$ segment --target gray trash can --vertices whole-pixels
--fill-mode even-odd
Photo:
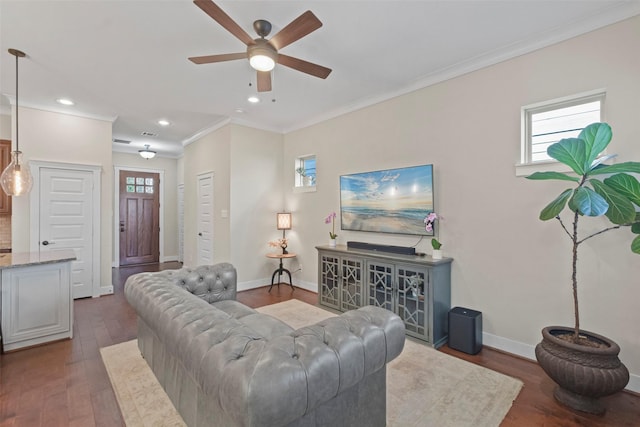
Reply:
[[[449,312],[448,318],[449,322],[449,331],[448,344],[450,348],[469,354],[477,354],[482,348],[482,313],[471,309],[460,307],[454,307]]]

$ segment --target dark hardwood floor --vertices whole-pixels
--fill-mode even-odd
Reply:
[[[136,338],[136,321],[135,314],[124,298],[123,285],[129,275],[143,271],[155,271],[159,269],[180,268],[178,263],[113,269],[114,295],[74,301],[74,335],[73,339],[0,355],[0,427],[11,426],[120,426],[124,425],[115,397],[99,353],[99,348]],[[501,425],[505,427],[538,426],[560,426],[564,427],[583,426],[640,426],[640,396],[625,392],[606,398],[608,410],[604,417],[592,416],[571,411],[557,404],[552,397],[553,383],[534,362],[509,355],[486,347],[476,356],[461,353],[444,346],[442,352],[523,380],[524,387]],[[313,304],[317,303],[317,294],[300,289],[293,292],[287,285],[268,293],[266,287],[238,293],[238,300],[251,307],[258,307],[295,298]]]

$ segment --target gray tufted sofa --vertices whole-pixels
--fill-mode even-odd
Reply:
[[[313,325],[296,330],[274,318],[260,313],[236,301],[236,270],[230,263],[153,273],[142,273],[130,277],[125,284],[125,296],[138,314],[138,344],[142,354],[188,426],[301,426],[354,426],[381,427],[386,425],[386,364],[400,354],[404,345],[405,335],[403,321],[391,312],[372,306],[344,313]]]

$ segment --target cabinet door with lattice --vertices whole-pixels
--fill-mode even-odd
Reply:
[[[340,309],[340,258],[329,253],[321,253],[319,256],[318,269],[319,267],[319,303],[336,309]]]
[[[365,305],[364,300],[364,284],[363,286],[364,261],[359,258],[343,257],[341,260],[341,300],[340,311],[346,311],[356,309]]]
[[[391,311],[395,311],[395,299],[394,273],[395,269],[393,264],[386,263],[377,261],[369,260],[367,264],[367,272],[366,283],[368,299],[368,304],[387,309]]]
[[[428,311],[429,291],[428,281],[429,277],[427,269],[414,266],[397,264],[396,269],[397,295],[397,302],[396,313],[401,317],[405,324],[407,334],[423,339],[429,339],[428,321],[429,315]]]

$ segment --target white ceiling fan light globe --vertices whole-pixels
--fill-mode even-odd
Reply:
[[[250,59],[250,63],[251,67],[258,71],[268,72],[272,70],[275,66],[275,61],[271,58],[265,55],[259,54],[255,54]]]
[[[247,51],[251,67],[258,71],[267,72],[272,70],[275,66],[277,55],[277,50],[264,39],[256,39],[254,44],[248,46]]]

